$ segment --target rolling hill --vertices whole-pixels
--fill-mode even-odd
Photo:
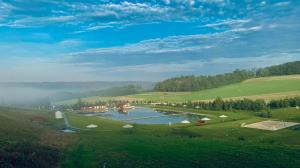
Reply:
[[[190,92],[149,92],[138,94],[125,96],[113,97],[102,97],[96,96],[94,97],[84,98],[83,101],[90,102],[94,102],[99,100],[112,99],[133,100],[154,101],[156,102],[161,101],[176,102],[195,101],[202,100],[202,101],[215,99],[217,97],[221,97],[227,99],[241,99],[245,98],[254,99],[266,99],[264,100],[277,99],[287,97],[294,97],[300,95],[300,75],[286,75],[288,76],[283,76],[265,77],[249,79],[239,83],[233,84],[228,85],[217,88],[198,91]],[[64,101],[63,104],[67,103],[68,104],[76,102],[76,98],[72,100]]]
[[[297,96],[300,95],[300,75],[291,75],[287,76],[280,76],[270,77],[256,78],[247,80],[240,83],[228,85],[221,87],[217,88],[193,92],[157,92],[141,94],[134,95],[128,96],[131,98],[141,99],[143,100],[162,101],[181,102],[186,101],[209,100],[219,97],[230,99],[239,99],[243,98],[258,99],[262,98],[267,100],[285,97]]]

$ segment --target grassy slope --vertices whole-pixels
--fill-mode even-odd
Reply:
[[[247,80],[241,83],[233,84],[218,88],[199,91],[193,92],[151,92],[140,94],[118,97],[94,97],[84,98],[83,101],[90,102],[95,102],[99,100],[117,99],[128,100],[142,100],[178,102],[190,101],[205,100],[210,100],[214,99],[218,96],[223,98],[238,99],[244,98],[257,99],[265,99],[267,100],[272,99],[276,99],[286,97],[294,97],[300,95],[300,75],[289,75],[291,76],[270,77],[262,78],[258,78]],[[78,100],[74,99],[61,102],[58,104],[71,104],[76,102]]]
[[[93,123],[99,125],[97,129],[79,132],[80,140],[66,155],[62,166],[67,167],[105,167],[210,167],[298,167],[300,164],[300,137],[299,130],[286,129],[274,132],[255,130],[257,129],[240,128],[241,123],[249,123],[264,120],[249,112],[221,112],[199,111],[209,115],[213,120],[204,126],[184,125],[179,124],[170,126],[158,125],[136,125],[132,130],[125,130],[121,128],[122,123],[94,117],[85,117],[72,113],[68,113],[69,120],[73,125],[84,128],[88,124]],[[274,110],[273,115],[278,119],[282,119],[300,122],[299,111],[292,109],[286,109],[282,110]],[[217,116],[224,113],[230,117],[222,122]],[[196,110],[180,109],[175,110],[186,110],[196,112]]]
[[[53,112],[47,111],[42,111],[31,109],[8,108],[4,107],[0,107],[0,167],[56,167],[61,155],[62,150],[70,143],[73,142],[74,137],[70,137],[69,135],[64,135],[57,130],[57,129],[61,128],[63,123],[60,121],[55,121],[53,116]],[[47,118],[47,121],[43,122],[31,122],[30,119],[35,116],[41,116]]]
[[[293,76],[278,77],[260,78],[248,80],[241,83],[235,84],[230,85],[218,88],[194,92],[168,93],[157,92],[149,93],[134,95],[129,96],[130,98],[134,98],[147,100],[162,101],[170,101],[177,102],[201,100],[210,100],[215,98],[219,96],[223,98],[239,98],[243,97],[264,98],[268,99],[268,97],[274,98],[275,97],[279,98],[280,97],[300,95],[300,75],[291,75]]]
[[[36,164],[39,159],[30,154],[36,153],[48,162],[50,156],[55,162],[58,157],[51,152],[47,153],[53,148],[60,149],[71,141],[76,137],[76,143],[68,147],[63,156],[59,167],[104,167],[146,167],[148,168],[155,167],[298,167],[300,164],[300,134],[299,130],[291,129],[286,129],[274,132],[256,130],[240,127],[241,123],[250,123],[265,120],[250,112],[198,111],[194,109],[176,109],[172,107],[166,107],[171,110],[198,112],[208,115],[213,119],[204,126],[184,125],[179,124],[170,126],[160,125],[137,125],[132,129],[126,130],[120,127],[125,123],[94,117],[87,117],[74,113],[67,113],[71,125],[82,128],[91,123],[97,124],[99,127],[92,130],[83,130],[76,134],[71,135],[59,133],[55,130],[61,127],[61,122],[53,120],[53,113],[40,111],[21,109],[0,108],[0,141],[5,148],[9,144],[19,142],[33,142],[31,143],[22,143],[23,147],[21,151],[13,151],[17,146],[11,146],[6,154],[12,154],[11,157],[23,150],[29,151],[24,159],[30,162],[30,159],[34,158]],[[289,107],[289,109],[281,109],[272,111],[274,118],[282,120],[300,122],[300,111]],[[33,123],[29,121],[31,116],[40,115],[48,117],[48,121],[44,123]],[[221,113],[229,116],[224,122],[218,117]],[[46,153],[45,158],[38,152]]]

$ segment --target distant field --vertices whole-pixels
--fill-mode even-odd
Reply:
[[[226,98],[238,99],[246,97],[252,99],[262,98],[263,99],[273,99],[285,97],[290,97],[300,95],[300,75],[290,75],[292,76],[274,77],[258,78],[247,80],[241,83],[233,84],[218,88],[193,92],[156,92],[141,94],[127,96],[130,98],[133,98],[143,100],[162,101],[181,102],[186,101],[209,100],[214,99],[219,96],[219,97]]]
[[[289,76],[279,76],[273,77],[257,78],[244,81],[240,83],[234,84],[229,85],[218,88],[199,91],[193,92],[148,92],[146,93],[133,95],[116,97],[94,97],[84,98],[83,101],[90,102],[95,102],[101,100],[115,99],[128,100],[134,100],[157,101],[180,102],[188,101],[207,100],[212,100],[217,97],[221,97],[225,99],[240,99],[244,98],[255,99],[263,99],[267,100],[287,97],[291,97],[300,96],[300,75],[291,75]],[[76,99],[59,102],[61,104],[68,104],[75,103]]]

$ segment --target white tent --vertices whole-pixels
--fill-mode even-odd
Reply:
[[[222,118],[227,118],[229,116],[224,115],[222,115],[218,117]]]
[[[62,119],[63,117],[62,112],[60,111],[56,111],[55,114],[55,118],[58,119]]]
[[[94,128],[98,127],[98,126],[94,124],[89,124],[91,125],[86,126],[86,128]]]
[[[182,122],[180,123],[187,124],[191,122],[187,120],[183,120],[184,121],[180,121]]]
[[[210,119],[205,117],[205,118],[200,119],[203,121],[208,121],[212,119]]]
[[[124,124],[123,128],[133,128],[133,126],[129,124],[125,125]]]

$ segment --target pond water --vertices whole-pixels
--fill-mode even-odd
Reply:
[[[152,109],[144,108],[137,108],[135,109],[129,110],[127,113],[119,112],[115,110],[110,110],[107,112],[103,113],[85,114],[88,116],[95,116],[107,118],[115,120],[129,122],[129,123],[148,124],[160,124],[179,123],[184,120],[192,121],[196,121],[203,117],[203,116],[191,114],[187,114],[170,112],[157,111]]]

